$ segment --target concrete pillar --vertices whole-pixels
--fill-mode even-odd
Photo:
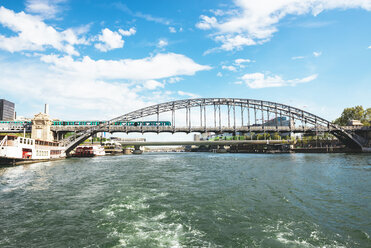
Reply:
[[[132,154],[139,155],[143,153],[143,152],[144,151],[140,150],[140,146],[134,146],[134,150],[133,150]]]
[[[124,154],[127,155],[132,154],[132,150],[128,148],[124,148],[123,151]]]
[[[216,153],[227,153],[227,151],[223,145],[218,146],[218,149],[216,151]]]

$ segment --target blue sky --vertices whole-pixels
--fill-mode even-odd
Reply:
[[[119,1],[67,0],[6,0],[0,2],[0,97],[15,102],[18,115],[30,117],[43,109],[43,103],[49,103],[52,116],[61,119],[108,119],[145,106],[172,100],[194,97],[239,97],[275,101],[301,108],[330,120],[339,116],[344,108],[359,105],[371,108],[371,0],[265,0],[259,1],[237,0],[190,0],[184,1],[162,0],[123,0]]]

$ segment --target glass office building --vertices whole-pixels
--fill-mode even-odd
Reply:
[[[13,121],[15,116],[15,104],[11,102],[4,99],[0,99],[0,120],[5,121]]]

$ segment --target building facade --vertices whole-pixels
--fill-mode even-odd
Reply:
[[[8,101],[4,99],[0,99],[0,120],[5,121],[13,121],[15,117],[15,104],[12,102]]]
[[[294,126],[294,123],[291,119],[291,121],[286,117],[277,117],[275,118],[267,121],[262,125],[265,126],[284,126],[288,127],[290,126]]]

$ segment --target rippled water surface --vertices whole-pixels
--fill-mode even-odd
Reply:
[[[252,154],[164,153],[138,155],[72,159],[0,169],[0,247],[371,247],[371,156],[359,154],[282,154],[274,155]]]

